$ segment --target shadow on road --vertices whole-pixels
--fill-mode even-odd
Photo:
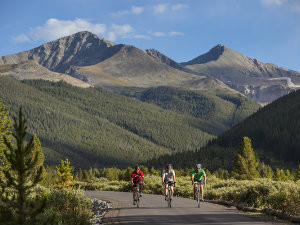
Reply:
[[[236,217],[232,215],[228,214],[192,214],[188,215],[144,215],[138,216],[140,215],[126,216],[120,216],[116,219],[122,224],[133,224],[133,225],[137,224],[141,225],[141,224],[145,225],[160,224],[169,224],[167,225],[174,224],[208,224],[212,225],[216,224],[220,225],[221,224],[249,224],[253,225],[257,224],[261,224],[260,222],[256,222],[252,220],[249,220],[249,218],[240,216]]]

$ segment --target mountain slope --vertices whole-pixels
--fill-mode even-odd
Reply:
[[[78,79],[72,77],[68,75],[59,73],[53,72],[41,66],[36,62],[32,60],[30,60],[18,64],[14,64],[0,65],[0,76],[12,76],[19,80],[38,79],[47,80],[56,82],[60,81],[64,81],[74,86],[76,86],[84,88],[91,87],[89,84]]]
[[[195,152],[183,153],[176,153],[171,157],[167,155],[155,159],[150,162],[158,166],[162,165],[166,162],[171,162],[180,167],[188,167],[190,163],[202,162],[206,168],[213,170],[221,168],[231,169],[233,161],[234,155],[238,152],[239,148],[240,142],[244,136],[248,136],[252,140],[252,144],[256,154],[260,160],[274,167],[294,168],[299,165],[300,153],[300,138],[299,134],[300,128],[300,89],[280,98],[272,103],[264,107],[254,114],[239,124],[235,126],[221,135],[215,140],[210,143],[206,147]]]
[[[28,51],[12,55],[0,57],[0,64],[17,64],[28,60],[32,60],[52,71],[67,74],[79,79],[92,85],[109,88],[117,86],[129,86],[148,87],[165,85],[179,87],[185,87],[193,89],[203,89],[202,85],[204,76],[195,75],[185,68],[157,52],[154,58],[154,50],[141,50],[132,46],[120,44],[116,45],[89,32],[81,32],[50,42]],[[220,89],[225,89],[233,92],[228,86],[219,81],[214,84]],[[176,69],[176,65],[180,67]]]
[[[60,159],[67,157],[77,166],[86,168],[108,166],[125,166],[141,162],[158,155],[175,151],[183,151],[195,149],[196,147],[205,145],[213,136],[197,128],[198,121],[193,118],[170,111],[120,95],[107,91],[101,88],[88,88],[84,89],[71,86],[63,82],[54,83],[40,80],[21,82],[9,77],[0,77],[0,97],[5,105],[10,107],[11,115],[16,115],[18,108],[22,106],[31,131],[35,130],[45,149],[46,162],[53,165]]]
[[[0,64],[17,64],[29,60],[33,60],[52,71],[66,73],[72,64],[73,65],[82,66],[91,65],[110,57],[113,52],[110,47],[112,47],[115,45],[104,39],[100,38],[94,34],[84,31],[86,32],[80,32],[70,36],[64,37],[54,41],[49,42],[31,50],[11,55],[5,56],[0,57]],[[111,49],[108,51],[106,50]]]
[[[169,87],[154,87],[156,88],[140,89],[124,88],[118,91],[122,94],[127,96],[134,97],[144,102],[152,103],[160,107],[180,113],[185,115],[189,115],[203,120],[199,127],[209,133],[216,135],[220,134],[230,128],[258,110],[260,105],[248,99],[240,94],[217,91],[193,91],[188,89]]]
[[[174,68],[180,70],[190,73],[200,75],[200,74],[192,70],[186,68],[182,65],[173,60],[160,52],[154,49],[149,49],[145,50],[148,55],[152,57],[158,61]]]
[[[209,51],[209,52],[199,56],[192,60],[181,64],[186,68],[202,74],[208,76],[216,78],[222,81],[229,86],[254,100],[258,102],[265,103],[271,102],[281,96],[290,92],[296,88],[300,88],[300,73],[298,72],[282,68],[272,64],[265,64],[258,61],[258,60],[247,57],[240,53],[222,45],[218,45]],[[273,79],[275,78],[282,78],[280,79]],[[290,77],[290,80],[286,79]],[[292,82],[296,83],[296,85],[292,83]]]

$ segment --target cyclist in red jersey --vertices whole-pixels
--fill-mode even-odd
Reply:
[[[139,166],[135,166],[135,170],[132,172],[131,177],[131,184],[133,188],[133,200],[134,200],[133,202],[134,206],[136,202],[135,201],[134,197],[137,189],[137,185],[139,185],[139,189],[140,197],[142,197],[142,191],[144,180],[143,172],[140,170]]]

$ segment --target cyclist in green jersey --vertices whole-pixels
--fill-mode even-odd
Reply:
[[[192,171],[191,176],[192,184],[194,187],[194,199],[196,199],[197,191],[197,185],[201,184],[200,185],[201,195],[201,199],[203,202],[203,197],[204,191],[203,186],[206,185],[206,175],[204,170],[200,168],[203,166],[200,164],[196,164],[195,169]],[[197,182],[198,184],[194,183]]]

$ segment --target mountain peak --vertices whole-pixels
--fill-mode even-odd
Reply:
[[[183,63],[183,65],[201,64],[202,64],[206,63],[210,61],[214,61],[218,59],[224,52],[224,51],[228,49],[226,46],[219,44],[217,45],[211,49],[206,53],[199,56],[190,61]]]

